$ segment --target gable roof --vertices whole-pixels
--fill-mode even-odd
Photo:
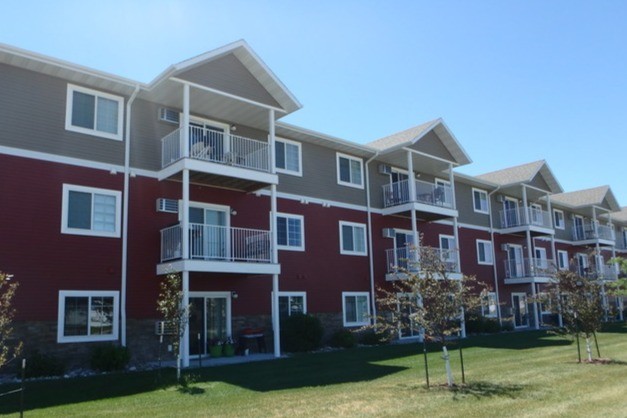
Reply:
[[[524,164],[503,169],[476,176],[480,179],[492,182],[502,186],[507,185],[520,184],[532,182],[539,173],[542,176],[550,189],[549,191],[553,193],[562,193],[563,189],[553,174],[545,160],[540,160],[533,162]]]
[[[624,224],[627,224],[627,207],[622,207],[619,211],[611,213],[611,218],[613,221],[617,221]]]
[[[550,198],[552,202],[575,208],[585,206],[602,205],[604,201],[607,201],[611,211],[617,211],[621,208],[608,185],[570,192],[563,193],[552,195]]]

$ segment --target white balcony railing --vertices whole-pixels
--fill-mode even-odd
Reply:
[[[179,128],[162,138],[162,168],[185,157],[193,158],[215,163],[228,165],[265,172],[269,172],[269,148],[268,143],[240,136],[225,133],[221,131],[199,127],[189,126],[189,155],[183,155],[184,128]]]
[[[595,230],[595,224],[592,222],[585,222],[581,224],[573,226],[572,233],[573,241],[577,241],[594,240],[599,239],[613,241],[615,240],[615,234],[614,230],[610,227],[605,225],[601,225],[597,224]]]
[[[209,225],[190,223],[189,230],[189,249],[190,259],[198,259],[212,261],[243,262],[252,262],[271,263],[271,236],[269,231],[263,230]],[[182,226],[178,224],[161,230],[161,262],[173,260],[182,258]]]
[[[396,273],[402,273],[404,272],[415,273],[420,271],[420,250],[415,248],[406,246],[399,248],[386,250],[387,274]],[[446,271],[450,273],[459,273],[458,250],[445,250],[429,247],[429,249],[438,253],[441,259],[446,267]]]
[[[570,268],[575,273],[583,277],[591,279],[616,280],[618,277],[618,270],[617,266],[613,265],[607,265],[605,264],[597,266],[592,265],[592,266],[577,263]]]
[[[504,260],[506,277],[512,279],[534,277],[545,277],[554,275],[556,273],[556,269],[551,260],[540,258],[526,258],[522,259],[510,259]]]
[[[453,190],[451,186],[441,184],[437,185],[427,182],[418,180],[414,180],[414,184],[416,191],[416,202],[436,206],[453,209]],[[411,202],[410,201],[409,184],[409,180],[404,180],[394,183],[383,185],[383,195],[384,207],[391,207]]]
[[[537,226],[547,228],[551,228],[551,218],[549,212],[533,207],[528,207],[526,211],[524,207],[519,208],[500,211],[501,228],[509,228],[523,226]]]

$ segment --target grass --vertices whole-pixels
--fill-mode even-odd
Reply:
[[[450,390],[445,387],[444,366],[439,351],[428,354],[432,388],[425,387],[422,345],[407,344],[298,355],[282,360],[191,370],[185,376],[185,386],[173,385],[174,371],[163,371],[161,382],[156,381],[156,372],[140,372],[51,381],[29,382],[26,394],[27,416],[65,417],[80,416],[190,417],[195,416],[228,417],[260,417],[357,416],[388,417],[514,416],[518,417],[583,416],[623,417],[627,415],[627,324],[614,326],[598,336],[602,356],[614,360],[608,364],[578,364],[575,344],[544,332],[528,332],[470,338],[464,342],[464,359],[467,383]],[[17,396],[0,398],[0,414],[17,415]],[[456,382],[461,381],[458,350],[450,350]],[[1,394],[16,385],[0,386]]]

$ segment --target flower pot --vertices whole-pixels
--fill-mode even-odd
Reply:
[[[210,352],[210,356],[213,357],[221,357],[222,355],[222,346],[220,345],[213,345],[215,346],[210,346],[209,350]]]
[[[235,349],[234,345],[230,344],[226,344],[223,346],[222,353],[225,357],[233,357],[235,354]]]

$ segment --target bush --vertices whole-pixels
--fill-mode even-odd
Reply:
[[[104,372],[124,369],[130,360],[130,354],[127,348],[125,347],[113,345],[100,345],[93,348],[91,354],[91,359],[90,364],[92,369]]]
[[[497,333],[501,331],[501,327],[497,319],[483,317],[479,316],[473,316],[466,319],[465,324],[467,334],[474,334]]]
[[[323,334],[323,328],[319,319],[311,315],[301,314],[296,314],[288,317],[283,323],[281,332],[283,349],[288,352],[302,352],[311,351],[319,348]]]
[[[26,356],[26,363],[25,376],[28,378],[54,376],[59,376],[64,374],[65,370],[65,364],[55,356],[48,354],[43,354],[38,351],[33,351],[30,355]]]
[[[344,329],[338,329],[332,336],[330,342],[330,346],[338,348],[351,348],[356,346],[356,338],[354,334],[350,330]]]
[[[366,345],[372,346],[377,345],[381,345],[389,343],[389,338],[382,333],[378,333],[371,329],[369,329],[361,334],[359,339],[361,344]]]

